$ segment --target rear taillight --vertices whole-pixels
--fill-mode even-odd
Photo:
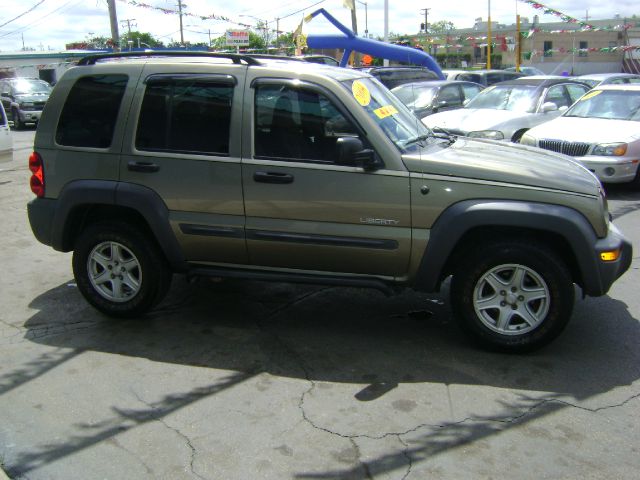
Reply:
[[[44,169],[43,162],[41,156],[37,152],[33,152],[29,158],[29,168],[32,173],[30,180],[30,186],[32,191],[36,196],[40,198],[44,197],[45,192]]]

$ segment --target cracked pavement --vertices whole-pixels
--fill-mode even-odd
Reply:
[[[632,267],[606,297],[577,299],[574,315],[565,333],[544,350],[526,355],[506,355],[479,350],[462,338],[451,318],[447,284],[437,296],[406,292],[390,298],[374,291],[252,282],[200,280],[192,283],[176,276],[168,299],[146,318],[129,321],[103,318],[84,302],[73,282],[69,254],[57,253],[34,240],[26,219],[26,203],[30,198],[26,160],[33,131],[15,132],[16,160],[0,167],[0,203],[3,209],[0,290],[0,463],[11,479],[377,479],[548,478],[635,479],[640,468],[640,299],[637,294],[640,275],[640,193],[621,187],[610,189],[609,205],[618,225],[634,243],[636,255]]]

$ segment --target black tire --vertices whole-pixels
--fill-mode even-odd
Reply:
[[[514,134],[511,140],[514,143],[520,143],[521,140],[523,135],[527,132],[528,129],[523,129],[514,133]]]
[[[561,258],[547,246],[516,240],[506,240],[485,245],[466,254],[454,272],[451,287],[452,308],[462,329],[483,346],[507,352],[520,353],[540,348],[558,336],[569,322],[574,302],[574,288],[571,275]]]
[[[13,108],[12,110],[12,114],[14,127],[15,130],[21,130],[24,128],[24,124],[21,120],[17,109]]]
[[[640,164],[637,168],[636,174],[634,178],[630,183],[632,187],[633,188],[637,190],[640,189]]]
[[[79,290],[88,302],[101,312],[113,317],[135,317],[143,314],[152,308],[164,298],[170,285],[172,274],[162,253],[154,242],[139,230],[129,224],[117,222],[101,222],[89,226],[80,236],[75,246],[72,263],[74,274]]]

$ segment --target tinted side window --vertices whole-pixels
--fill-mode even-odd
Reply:
[[[574,103],[583,95],[589,90],[588,88],[581,85],[579,85],[567,84],[566,86],[568,91],[571,98],[572,103]]]
[[[572,102],[570,100],[567,96],[563,85],[557,85],[550,88],[547,93],[546,97],[544,101],[547,102],[551,102],[556,104],[558,108],[570,106]]]
[[[460,90],[457,85],[450,85],[442,88],[438,97],[438,101],[442,102],[446,102],[448,106],[461,105],[463,101],[461,95]]]
[[[464,74],[459,74],[456,79],[461,80],[473,82],[482,84],[483,82],[481,77],[479,74],[467,73],[462,73]]]
[[[478,86],[470,84],[463,84],[462,87],[464,94],[465,100],[469,100],[474,98],[481,90],[482,88]]]
[[[502,73],[488,73],[486,76],[486,84],[489,86],[499,82],[503,81],[503,77],[504,78]]]
[[[334,162],[337,157],[336,140],[342,136],[356,136],[356,129],[353,125],[327,97],[310,89],[293,89],[285,86],[271,85],[257,86],[255,97],[255,156],[260,157],[289,159],[296,161]]]
[[[108,148],[111,144],[118,114],[128,79],[127,75],[97,75],[84,77],[76,81],[70,91],[60,117],[56,133],[56,141],[59,145],[83,147]]]
[[[161,79],[150,81],[147,86],[142,104],[136,139],[136,149],[143,150],[218,155],[229,155],[229,139],[233,90],[233,85],[206,79]]]

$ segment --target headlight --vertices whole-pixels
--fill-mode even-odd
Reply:
[[[482,131],[477,131],[469,132],[466,136],[473,138],[483,138],[496,140],[500,140],[504,139],[504,135],[501,131],[493,130],[486,130]]]
[[[520,140],[521,145],[532,146],[537,146],[537,142],[535,138],[530,135],[526,133],[524,134],[523,134]]]
[[[627,150],[627,143],[612,143],[610,144],[604,144],[596,145],[591,155],[612,156],[621,156],[625,154]]]

